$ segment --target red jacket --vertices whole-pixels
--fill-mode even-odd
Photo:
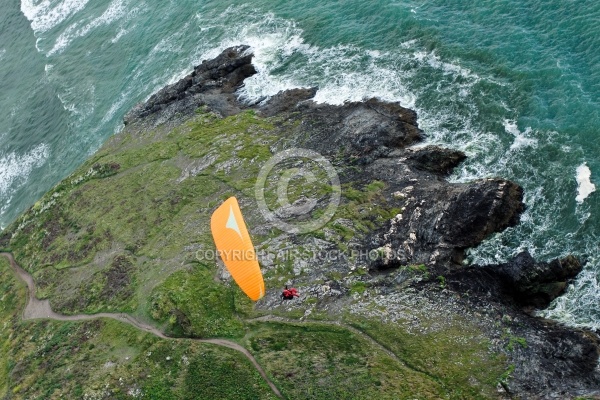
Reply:
[[[295,297],[299,297],[297,290],[298,289],[292,288],[290,289],[284,289],[282,293],[282,296],[286,299],[292,299],[295,295]]]

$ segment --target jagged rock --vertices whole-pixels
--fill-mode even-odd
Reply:
[[[282,112],[293,111],[301,102],[312,99],[316,95],[317,88],[299,88],[283,91],[278,93],[272,97],[263,105],[259,108],[261,115],[267,117],[275,115]]]
[[[600,394],[598,386],[598,365],[600,338],[593,332],[566,327],[531,315],[532,307],[545,307],[562,292],[568,281],[580,271],[582,266],[578,259],[572,256],[547,262],[536,262],[529,253],[523,252],[510,261],[499,265],[473,266],[446,275],[447,286],[452,290],[465,295],[466,309],[492,309],[503,315],[504,337],[510,348],[511,363],[515,366],[515,376],[505,385],[510,394],[534,399],[571,398],[577,395],[587,398]]]
[[[501,231],[509,226],[515,225],[524,207],[522,200],[522,189],[514,183],[500,179],[489,179],[476,181],[469,184],[450,184],[439,179],[439,175],[426,174],[407,168],[403,170],[397,168],[398,161],[394,159],[385,159],[374,163],[375,176],[380,179],[390,175],[398,186],[394,188],[405,199],[401,223],[391,221],[385,229],[375,234],[369,241],[378,247],[389,246],[398,255],[395,263],[388,263],[387,267],[410,264],[427,264],[438,270],[460,268],[466,248],[476,245],[492,233]],[[375,262],[374,268],[382,267]]]
[[[465,190],[456,194],[450,199],[450,203],[439,223],[439,228],[443,235],[445,241],[459,248],[464,248],[474,246],[479,243],[491,233],[501,231],[510,226],[518,224],[520,214],[525,210],[522,202],[523,192],[522,188],[515,183],[501,179],[487,179],[468,186]]]
[[[556,259],[549,262],[536,262],[528,252],[522,252],[509,262],[495,266],[490,265],[484,267],[492,274],[498,276],[503,286],[504,291],[521,305],[539,308],[547,307],[551,301],[563,293],[569,280],[573,279],[584,268],[576,257],[570,256],[560,259]]]
[[[377,99],[371,99],[365,102],[352,102],[339,106],[304,101],[298,104],[294,110],[299,114],[296,118],[302,118],[303,130],[310,134],[301,139],[302,145],[331,155],[340,153],[345,155],[352,161],[358,164],[367,165],[382,157],[386,156],[394,149],[402,149],[423,139],[423,133],[418,126],[415,112],[396,104],[383,102]],[[268,103],[272,108],[281,99],[286,98],[282,96],[278,99],[273,99]]]
[[[151,96],[146,102],[138,104],[124,117],[124,124],[127,125],[145,119],[151,119],[155,124],[164,122],[176,115],[193,113],[198,107],[205,105],[222,115],[232,115],[240,111],[243,106],[237,99],[234,93],[243,83],[244,79],[255,74],[256,70],[251,62],[253,55],[248,52],[249,46],[234,46],[226,49],[215,59],[202,62],[199,66],[195,67],[193,72],[174,84],[167,86]]]
[[[546,262],[537,262],[527,251],[519,253],[515,258],[506,263],[485,266],[473,265],[448,275],[449,282],[457,291],[477,293],[507,304],[521,307],[542,309],[548,306],[552,300],[561,295],[568,284],[584,268],[578,258],[571,256]]]
[[[449,175],[453,170],[457,166],[466,159],[466,155],[462,152],[444,148],[437,146],[429,146],[417,149],[411,152],[407,160],[416,168],[436,174],[443,175]]]

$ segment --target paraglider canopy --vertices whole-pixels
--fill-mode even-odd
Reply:
[[[265,290],[263,278],[249,234],[236,198],[230,196],[213,214],[211,220],[211,230],[217,250],[223,262],[237,284],[255,302],[264,296]]]

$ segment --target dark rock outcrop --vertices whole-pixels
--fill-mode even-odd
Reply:
[[[517,223],[519,215],[523,210],[522,189],[514,183],[500,179],[488,179],[465,184],[449,184],[445,181],[439,181],[436,176],[423,175],[410,169],[406,169],[395,173],[396,181],[402,183],[397,187],[399,196],[403,198],[404,210],[401,216],[391,221],[384,230],[372,237],[371,242],[380,247],[385,246],[392,248],[395,253],[395,259],[384,260],[375,267],[414,264],[425,264],[440,273],[445,269],[461,268],[465,249],[478,244],[491,233],[498,232]],[[394,159],[386,159],[375,164],[376,176],[381,177],[394,174],[396,164]]]
[[[547,307],[551,301],[563,293],[569,281],[574,278],[583,268],[578,259],[572,256],[554,260],[550,262],[536,262],[528,252],[522,252],[510,262],[494,266],[487,266],[483,267],[499,278],[505,293],[514,298],[517,303],[524,306],[532,306],[539,309]]]
[[[451,198],[449,206],[439,222],[438,229],[442,232],[447,242],[459,248],[464,248],[474,246],[479,243],[491,233],[502,231],[506,228],[518,224],[520,213],[525,209],[522,202],[523,192],[521,187],[511,182],[500,179],[490,179],[477,182],[479,184],[469,186],[463,191]]]
[[[462,293],[468,292],[487,297],[496,301],[527,310],[542,309],[548,306],[550,302],[562,294],[570,281],[576,277],[583,267],[580,261],[575,256],[570,256],[560,259],[555,259],[549,262],[538,262],[527,252],[522,252],[510,261],[502,264],[481,266],[477,265],[466,267],[447,275],[450,286]]]
[[[444,148],[437,146],[427,146],[427,147],[416,149],[408,156],[408,162],[411,163],[414,168],[440,175],[449,175],[460,163],[466,159],[466,155],[459,151]]]
[[[172,85],[167,86],[151,96],[146,102],[138,104],[124,118],[125,125],[144,119],[157,123],[162,123],[178,114],[190,114],[199,107],[205,105],[223,115],[232,115],[240,111],[241,106],[233,93],[243,84],[244,79],[255,74],[256,70],[251,62],[253,56],[248,52],[249,46],[236,46],[224,50],[219,56],[212,60],[205,61],[195,68],[193,72],[176,83]]]
[[[416,113],[397,104],[386,103],[376,99],[371,99],[364,102],[353,102],[338,106],[326,104],[319,104],[305,100],[297,105],[294,109],[295,113],[294,117],[302,120],[304,135],[299,138],[301,145],[323,152],[328,155],[341,154],[347,157],[349,162],[361,165],[368,165],[378,159],[391,154],[392,150],[405,148],[422,140],[424,134],[418,127]],[[267,102],[266,108],[281,108],[276,104],[281,99],[287,103],[288,97],[282,94]],[[289,104],[284,105],[289,109]]]
[[[597,334],[585,330],[566,327],[552,321],[544,320],[529,314],[536,308],[543,308],[562,293],[569,281],[583,268],[576,258],[571,256],[546,262],[536,262],[528,252],[522,252],[509,262],[497,265],[471,266],[445,276],[448,289],[464,295],[465,309],[484,309],[500,315],[503,328],[502,338],[508,342],[511,362],[518,374],[504,386],[511,395],[521,398],[543,399],[583,397],[594,398],[600,394],[598,365],[600,340]],[[490,335],[495,328],[489,326]]]
[[[317,89],[315,88],[298,88],[281,92],[272,97],[263,105],[260,108],[261,115],[268,117],[276,115],[283,112],[290,112],[295,110],[302,102],[311,100],[315,96]]]

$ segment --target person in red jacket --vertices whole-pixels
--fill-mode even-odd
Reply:
[[[288,287],[286,284],[285,288],[282,293],[281,296],[284,300],[291,300],[295,297],[299,297],[299,295],[297,289],[293,288],[288,289]]]

